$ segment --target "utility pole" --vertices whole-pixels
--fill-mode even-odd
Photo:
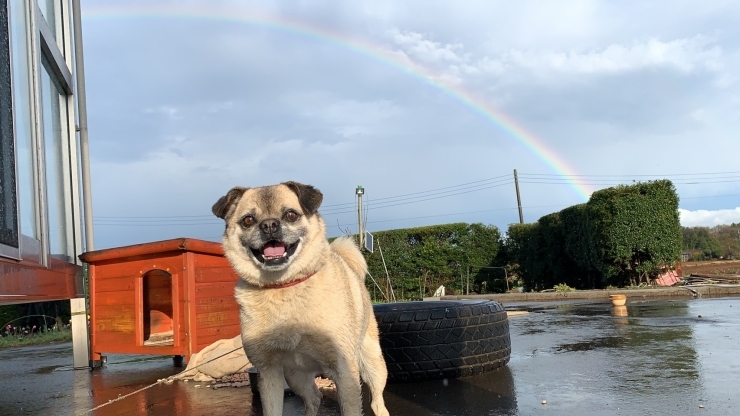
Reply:
[[[364,246],[364,239],[365,241],[362,209],[363,208],[362,201],[362,197],[364,193],[364,188],[359,184],[356,189],[356,194],[358,198],[358,239],[359,247],[361,251]]]
[[[518,180],[517,171],[518,170],[514,169],[514,177],[517,200],[520,224],[524,224],[523,220],[523,216],[522,207],[519,188]]]
[[[466,279],[466,294],[468,295],[470,294],[469,289],[469,266],[467,266],[466,269],[467,274]]]

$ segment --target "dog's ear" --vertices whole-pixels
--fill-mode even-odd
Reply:
[[[308,215],[312,215],[316,213],[323,200],[323,194],[317,189],[310,185],[306,185],[291,181],[283,183],[283,184],[289,187],[298,197],[302,210]]]
[[[243,194],[247,189],[242,187],[234,187],[224,196],[223,196],[213,205],[212,210],[213,214],[221,219],[225,219],[229,212],[232,208],[235,203],[240,199]]]

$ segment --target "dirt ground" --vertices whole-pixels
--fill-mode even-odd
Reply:
[[[740,260],[722,260],[718,261],[687,262],[682,263],[682,273],[685,277],[692,273],[705,274],[740,274]]]

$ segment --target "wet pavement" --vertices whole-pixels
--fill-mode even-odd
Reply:
[[[612,307],[610,303],[589,301],[506,305],[507,309],[529,310],[528,314],[511,317],[512,357],[507,367],[489,374],[456,380],[388,385],[385,394],[387,406],[392,415],[592,415],[596,414],[635,415],[740,415],[740,298],[685,299],[630,301],[625,308]],[[109,355],[107,367],[97,371],[71,370],[71,344],[0,350],[0,415],[56,415],[79,414],[112,415],[261,415],[261,410],[248,387],[212,389],[206,383],[176,382],[170,385],[158,385],[89,413],[90,409],[147,386],[178,371],[168,357]],[[286,397],[285,415],[302,415],[302,403],[299,397]],[[320,415],[339,415],[336,402],[325,397]],[[364,414],[372,414],[368,407]]]

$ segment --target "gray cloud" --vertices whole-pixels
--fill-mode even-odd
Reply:
[[[234,184],[252,186],[290,180],[316,184],[325,194],[325,214],[333,236],[354,222],[354,187],[361,183],[367,190],[369,228],[374,230],[455,221],[479,221],[504,227],[517,220],[513,185],[505,181],[443,198],[410,197],[391,207],[380,198],[437,189],[519,172],[559,174],[509,132],[443,89],[474,93],[527,128],[578,173],[620,175],[619,181],[632,181],[632,176],[734,171],[740,144],[740,93],[734,70],[740,62],[735,4],[709,1],[681,8],[667,2],[610,4],[605,2],[423,2],[336,2],[148,1],[86,0],[82,8],[93,16],[84,20],[97,241],[103,247],[180,236],[216,239],[222,230],[218,220],[210,216],[210,205]],[[280,25],[288,21],[316,28],[344,39],[360,41],[422,67],[446,88],[435,88],[422,81],[425,75],[406,71],[362,50],[290,30],[223,19],[198,18],[194,11],[230,10],[234,15],[267,15]],[[522,182],[525,217],[529,221],[583,200],[571,185]],[[732,197],[696,198],[737,193],[737,182],[677,184],[684,209],[734,209],[740,200]],[[114,19],[93,17],[98,8],[140,11]],[[176,17],[180,9],[189,10],[190,17]],[[608,185],[594,181],[591,190]],[[153,9],[173,12],[146,14]]]

